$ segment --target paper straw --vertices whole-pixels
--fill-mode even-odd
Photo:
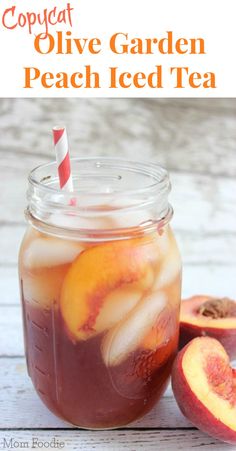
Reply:
[[[65,191],[72,192],[73,190],[73,185],[71,171],[69,151],[68,141],[66,129],[65,127],[53,127],[53,136],[57,162],[60,188]]]

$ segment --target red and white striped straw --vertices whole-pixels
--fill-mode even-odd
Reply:
[[[53,127],[53,136],[57,162],[59,179],[60,187],[62,190],[72,192],[73,190],[73,185],[71,171],[69,151],[68,141],[66,129],[65,127]]]

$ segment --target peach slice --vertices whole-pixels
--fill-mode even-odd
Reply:
[[[143,237],[141,238],[104,243],[95,247],[89,248],[81,253],[73,263],[70,268],[65,278],[62,289],[60,303],[61,312],[68,330],[75,339],[85,339],[105,329],[109,326],[109,318],[107,323],[101,320],[102,308],[107,308],[105,301],[111,292],[119,288],[138,283],[138,292],[141,293],[149,289],[153,282],[153,262],[157,252],[155,244],[152,238]],[[127,313],[126,299],[120,298],[120,310],[124,309],[124,314]],[[133,308],[139,295],[130,304]],[[96,330],[96,322],[98,319],[98,327]],[[117,319],[119,322],[120,316]],[[135,289],[137,292],[137,285]]]
[[[189,342],[193,338],[200,336],[209,336],[218,339],[225,348],[232,359],[236,359],[236,302],[227,298],[216,298],[208,296],[198,295],[185,300],[181,303],[180,326],[180,348]]]
[[[236,371],[230,367],[229,358],[225,350],[219,341],[213,338],[207,337],[198,337],[189,342],[179,353],[175,360],[172,371],[172,387],[177,402],[183,414],[197,427],[211,436],[229,443],[236,443]]]

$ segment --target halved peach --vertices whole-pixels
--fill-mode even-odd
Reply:
[[[207,337],[198,337],[189,342],[179,353],[175,360],[172,370],[172,386],[175,397],[182,413],[197,427],[211,436],[229,443],[236,443],[236,370],[230,367],[229,358],[225,350],[219,341],[213,338]]]
[[[68,271],[63,284],[60,302],[61,312],[68,330],[75,339],[85,339],[96,333],[101,332],[110,326],[109,314],[102,313],[103,308],[109,310],[109,295],[113,294],[113,298],[110,298],[110,302],[114,303],[113,307],[120,311],[116,320],[119,321],[129,310],[135,306],[137,301],[141,298],[143,293],[150,288],[153,283],[153,261],[156,259],[157,251],[153,238],[143,237],[133,239],[104,243],[83,251],[72,264]],[[135,294],[127,303],[127,296],[122,297],[122,293],[118,293],[118,300],[114,298],[115,291],[123,287],[127,290],[129,286],[132,287]],[[104,317],[108,317],[108,322],[104,321]],[[118,301],[120,308],[116,305]],[[130,308],[126,308],[129,303]]]
[[[181,303],[180,326],[180,349],[193,338],[200,336],[209,336],[218,339],[226,349],[231,359],[236,358],[236,301],[226,298],[216,298],[208,296],[198,295],[185,300]]]

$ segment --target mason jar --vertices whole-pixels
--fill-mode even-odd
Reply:
[[[168,202],[170,183],[167,171],[156,164],[105,158],[88,158],[71,160],[74,192],[60,191],[56,163],[45,164],[34,169],[29,176],[27,217],[28,227],[21,246],[19,258],[19,272],[23,312],[25,346],[28,371],[38,395],[49,409],[60,418],[83,428],[111,428],[123,426],[140,417],[152,408],[166,387],[177,348],[178,339],[181,280],[181,263],[178,248],[169,224],[173,211]]]

